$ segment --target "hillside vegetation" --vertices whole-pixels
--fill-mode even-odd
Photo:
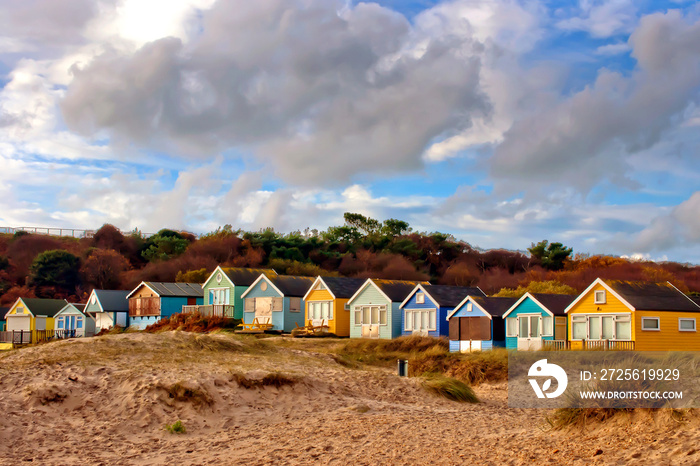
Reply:
[[[325,231],[310,230],[281,234],[271,229],[255,232],[235,230],[229,225],[197,238],[192,234],[165,229],[146,239],[137,231],[125,236],[111,225],[104,225],[90,238],[55,237],[22,232],[0,235],[0,304],[12,303],[17,297],[55,297],[78,301],[85,299],[92,288],[132,289],[142,281],[162,281],[203,282],[217,265],[241,267],[270,267],[282,274],[313,276],[332,275],[430,281],[437,284],[478,286],[488,294],[518,296],[528,290],[547,292],[580,292],[596,278],[659,281],[669,281],[685,292],[700,293],[700,267],[684,264],[635,261],[614,257],[577,254],[560,243],[538,242],[528,248],[531,254],[505,250],[481,251],[447,234],[412,231],[407,222],[391,219],[381,222],[358,214],[346,213],[344,225],[329,228]]]

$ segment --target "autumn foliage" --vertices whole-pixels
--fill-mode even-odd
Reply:
[[[355,214],[348,214],[345,225],[322,232],[310,230],[281,234],[269,229],[256,232],[234,231],[229,225],[197,238],[188,233],[164,230],[146,239],[137,232],[125,235],[111,225],[105,225],[89,238],[57,237],[20,232],[14,235],[0,234],[0,304],[7,304],[22,296],[47,296],[77,300],[85,300],[92,288],[131,290],[142,281],[186,281],[203,282],[217,265],[240,267],[270,267],[282,274],[313,276],[326,275],[414,280],[429,280],[433,283],[463,286],[478,286],[489,295],[506,288],[517,294],[524,290],[583,291],[595,278],[655,281],[669,281],[683,291],[700,293],[700,267],[676,263],[654,263],[607,256],[567,255],[572,251],[559,243],[537,242],[531,247],[537,254],[499,249],[482,251],[443,233],[414,232],[405,222],[392,219],[381,222]],[[37,261],[51,251],[62,251],[76,258],[74,280],[63,280],[48,267],[38,267]]]

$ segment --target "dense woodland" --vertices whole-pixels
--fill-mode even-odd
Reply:
[[[414,232],[406,222],[390,219],[382,222],[357,214],[345,213],[345,224],[322,232],[310,230],[281,234],[271,229],[257,232],[234,231],[229,225],[197,238],[192,234],[165,229],[146,239],[137,231],[126,236],[112,225],[105,225],[89,238],[57,237],[19,232],[12,235],[0,235],[0,304],[6,305],[15,301],[17,297],[49,297],[66,298],[72,302],[84,301],[92,289],[132,289],[142,281],[162,281],[203,282],[217,265],[243,267],[270,267],[282,274],[315,276],[332,275],[430,281],[436,284],[479,286],[488,294],[517,295],[527,291],[580,293],[596,278],[657,281],[669,281],[685,292],[700,293],[700,267],[670,262],[662,263],[635,261],[614,257],[577,254],[560,243],[538,242],[528,248],[529,254],[505,250],[480,251],[450,235],[441,233]]]

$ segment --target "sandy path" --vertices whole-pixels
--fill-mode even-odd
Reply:
[[[636,419],[618,419],[593,429],[556,432],[547,429],[543,411],[508,409],[506,384],[478,386],[477,393],[483,403],[468,406],[428,395],[413,378],[397,378],[391,371],[380,369],[361,370],[344,368],[326,355],[281,349],[270,354],[194,351],[187,346],[187,335],[122,335],[105,350],[102,343],[63,343],[64,347],[49,345],[23,350],[0,360],[0,464],[32,463],[51,465],[92,464],[428,464],[630,464],[697,464],[700,460],[700,431],[696,418],[682,424],[641,415]],[[290,387],[245,390],[230,378],[231,371],[243,372],[252,378],[261,377],[284,361],[284,371],[300,381]],[[166,390],[178,381],[204,397],[181,400],[171,398]],[[188,433],[177,435],[166,432],[163,426],[181,418]],[[151,356],[156,360],[160,346],[165,350],[161,363],[143,363],[143,352],[155,347]],[[56,353],[76,356],[63,363]],[[183,360],[177,351],[188,352]],[[174,337],[177,349],[170,348]],[[108,356],[114,363],[104,364]]]

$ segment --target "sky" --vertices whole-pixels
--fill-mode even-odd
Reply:
[[[344,212],[357,212],[379,219],[396,218],[407,221],[415,231],[446,232],[479,248],[525,249],[542,239],[561,242],[578,252],[700,264],[700,4],[693,1],[643,1],[385,0],[376,3],[324,0],[61,0],[0,0],[0,225],[96,229],[105,223],[150,233],[168,227],[202,234],[227,224],[249,231],[269,227],[281,232],[342,225]]]

